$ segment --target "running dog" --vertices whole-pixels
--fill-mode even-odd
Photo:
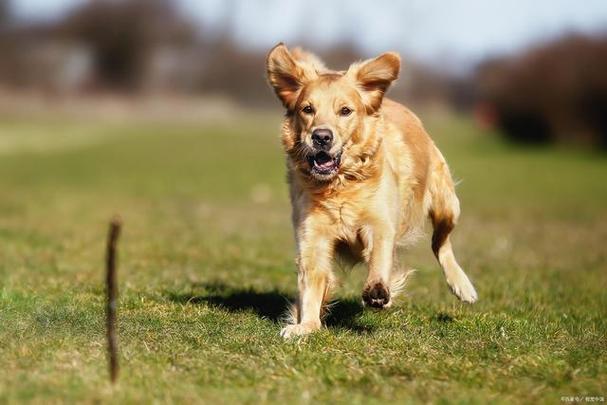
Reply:
[[[403,279],[393,274],[396,247],[412,242],[428,217],[433,224],[432,249],[443,270],[448,286],[460,300],[471,304],[477,300],[477,293],[469,279],[456,261],[449,237],[460,215],[460,206],[446,161],[425,130],[419,118],[403,105],[383,97],[391,84],[398,78],[401,63],[399,55],[391,52],[352,65],[345,71],[331,71],[315,56],[299,49],[290,51],[281,42],[269,52],[266,63],[268,81],[287,111],[282,130],[282,141],[286,156],[298,270],[298,297],[294,310],[294,320],[280,332],[286,338],[308,334],[320,328],[323,309],[334,281],[331,264],[335,258],[345,256],[368,265],[368,275],[362,294],[363,302],[370,307],[385,308],[391,305],[394,296]]]

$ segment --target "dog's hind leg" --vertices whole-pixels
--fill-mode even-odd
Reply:
[[[433,174],[430,187],[431,199],[431,205],[429,213],[434,228],[432,238],[432,249],[443,270],[447,283],[454,294],[463,302],[474,303],[477,299],[477,293],[473,285],[456,260],[452,247],[449,236],[454,228],[460,213],[459,201],[455,193],[453,183],[446,163],[443,160]]]

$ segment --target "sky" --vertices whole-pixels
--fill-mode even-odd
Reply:
[[[396,50],[422,60],[437,61],[446,60],[477,61],[485,57],[514,52],[531,44],[550,39],[568,32],[599,33],[607,34],[607,0],[374,0],[313,0],[297,1],[275,0],[174,0],[187,16],[201,27],[201,31],[209,35],[230,31],[243,46],[265,50],[281,40],[289,45],[304,42],[309,46],[320,48],[345,40],[357,45],[362,52],[370,55],[387,50]],[[54,19],[86,0],[12,0],[16,15],[23,19]]]

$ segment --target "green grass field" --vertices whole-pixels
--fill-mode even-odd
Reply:
[[[607,158],[587,152],[562,149],[523,149],[503,144],[495,137],[477,130],[468,120],[451,118],[432,121],[427,124],[460,182],[458,190],[464,212],[453,236],[457,257],[477,287],[481,300],[473,306],[462,305],[450,294],[425,237],[414,250],[402,253],[404,263],[419,270],[399,304],[385,312],[364,311],[360,304],[364,268],[340,274],[339,300],[322,331],[299,341],[284,342],[279,336],[282,311],[297,291],[286,185],[278,136],[279,118],[245,118],[236,123],[182,124],[160,123],[109,123],[62,119],[1,119],[0,128],[0,402],[152,402],[257,403],[262,402],[305,403],[500,402],[560,402],[562,396],[607,396]],[[108,219],[117,212],[124,218],[124,231],[119,245],[121,377],[116,387],[109,385],[105,354],[103,260]]]

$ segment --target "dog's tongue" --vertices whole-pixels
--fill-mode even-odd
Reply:
[[[324,168],[330,168],[334,166],[334,161],[327,153],[321,152],[319,153],[318,153],[314,159],[314,162],[317,167]]]
[[[330,168],[334,166],[334,162],[331,160],[327,161],[322,163],[316,162],[317,167],[324,168]]]

